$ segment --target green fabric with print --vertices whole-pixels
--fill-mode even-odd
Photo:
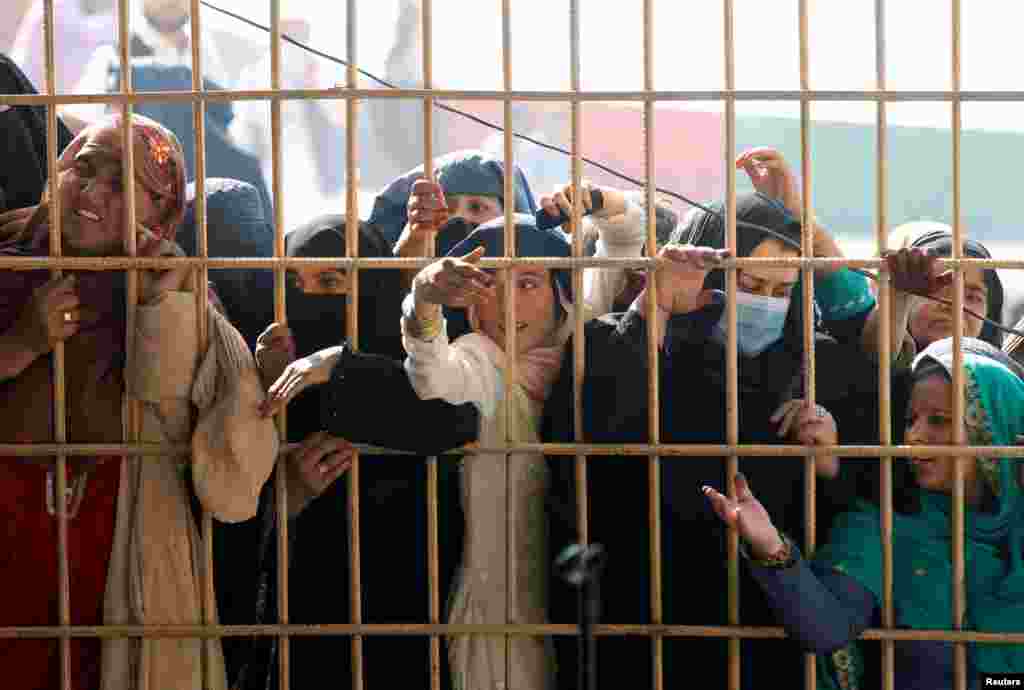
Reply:
[[[1016,462],[1004,457],[978,460],[978,471],[995,497],[994,512],[966,511],[966,537],[967,613],[963,628],[990,632],[1024,632],[1024,564],[1022,560],[1024,529],[1024,503],[1016,477]],[[899,624],[914,629],[949,629],[952,621],[951,565],[951,496],[921,490],[921,513],[893,515],[894,602]],[[970,445],[1012,445],[1024,429],[1024,384],[1004,365],[986,357],[964,353],[966,399],[965,422]],[[825,546],[818,551],[815,560],[855,578],[874,595],[878,608],[883,604],[881,518],[878,506],[860,502],[855,511],[839,517]],[[862,653],[856,640],[843,650],[818,658],[818,688],[830,690],[844,690],[864,687]],[[1024,672],[1024,645],[971,644],[968,661],[976,672]],[[953,362],[934,360],[950,372]],[[915,369],[928,354],[927,350],[915,363]]]

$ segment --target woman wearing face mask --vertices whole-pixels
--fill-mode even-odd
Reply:
[[[893,497],[893,598],[897,628],[947,629],[952,617],[950,548],[954,462],[963,461],[967,527],[965,550],[967,606],[964,629],[1008,633],[1024,631],[1024,568],[1021,563],[1024,510],[1016,458],[912,458],[912,482],[897,485]],[[730,500],[709,486],[702,487],[722,521],[739,530],[750,571],[776,612],[776,618],[804,650],[818,654],[818,687],[824,690],[868,687],[879,670],[866,668],[870,648],[855,639],[867,628],[877,625],[883,600],[881,514],[877,501],[863,502],[837,520],[827,542],[809,563],[802,559],[798,548],[773,521],[773,512],[751,493],[759,485],[737,478],[737,500]],[[1024,387],[1018,370],[994,348],[978,347],[964,338],[965,434],[969,445],[1012,445],[1024,429]],[[906,420],[905,442],[910,445],[947,445],[953,443],[953,354],[951,338],[927,347],[912,364],[912,385]],[[954,687],[953,645],[946,642],[918,641],[897,644],[894,687],[910,690]],[[1024,645],[969,645],[967,687],[978,688],[981,673],[1024,673]]]
[[[724,226],[719,216],[697,210],[686,219],[660,254],[667,261],[656,270],[659,353],[660,437],[661,443],[725,443],[727,438],[724,274],[712,270],[724,256]],[[836,442],[830,414],[791,399],[799,390],[803,364],[802,309],[797,298],[798,269],[756,266],[738,269],[737,301],[740,444],[792,443],[826,445]],[[725,569],[692,568],[686,555],[705,550],[725,556],[724,534],[690,482],[699,477],[724,477],[725,463],[722,457],[662,459],[662,576],[665,581],[688,579],[687,588],[665,587],[664,622],[678,624],[726,624]],[[602,591],[615,593],[602,601],[603,623],[645,623],[650,606],[648,472],[645,463],[597,456],[587,464],[590,541],[604,543],[610,558]],[[582,436],[587,443],[649,443],[646,287],[626,313],[610,315],[587,325]],[[775,200],[759,193],[740,196],[737,206],[739,256],[758,257],[798,256],[801,227]],[[837,416],[848,411],[838,401],[877,376],[857,350],[819,332],[816,336],[817,398],[833,405]],[[665,641],[665,682],[712,688],[725,687],[725,645],[716,641]],[[773,463],[761,458],[742,461],[745,472],[762,478],[767,500],[797,535],[803,531],[803,504],[792,497],[803,488],[803,461],[786,458]],[[606,638],[598,640],[600,684],[650,686],[650,643],[643,638]],[[861,323],[873,304],[866,283],[837,271],[816,281],[818,306],[831,323]],[[549,464],[553,473],[551,511],[553,544],[576,542],[576,485],[572,462],[552,457]],[[545,409],[545,442],[575,441],[572,355],[565,355],[561,374]],[[744,673],[773,671],[793,667],[798,682],[799,659],[774,642],[758,640],[756,645],[744,645]],[[552,619],[562,624],[575,621],[575,595],[562,584],[553,584]],[[575,681],[575,640],[558,638],[560,683],[571,688]],[[769,620],[766,602],[743,595],[743,623]],[[832,477],[838,469],[833,458],[819,458],[818,474]],[[767,227],[771,234],[742,224]],[[700,665],[682,662],[700,656]]]

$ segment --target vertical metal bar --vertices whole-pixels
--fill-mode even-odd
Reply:
[[[282,626],[289,623],[289,573],[288,536],[289,520],[287,478],[288,471],[286,462],[281,462],[276,475],[275,502],[277,509],[277,578],[278,618]],[[282,123],[281,100],[273,99],[270,104],[271,110],[271,141],[272,189],[274,216],[275,258],[282,258],[285,254],[284,229],[284,207],[282,149]],[[271,0],[271,88],[276,91],[281,89],[281,55],[280,0]],[[285,633],[279,633],[278,638],[278,678],[280,689],[288,690],[290,686],[290,637]],[[275,266],[275,323],[286,323],[286,271],[282,263]],[[277,417],[279,431],[283,439],[287,439],[287,412],[283,410]]]
[[[961,217],[961,103],[960,99],[961,81],[961,11],[960,0],[952,0],[952,102],[953,172],[953,236],[952,259],[962,259],[963,233]],[[952,547],[953,573],[952,578],[953,630],[961,630],[965,611],[965,568],[964,559],[965,495],[963,458],[957,457],[954,463],[954,493],[952,523]],[[954,343],[953,406],[954,445],[964,445],[964,375],[961,350],[963,329],[964,269],[958,265],[954,274],[953,319]],[[954,687],[958,690],[966,690],[966,644],[956,643],[954,647]]]
[[[817,230],[813,217],[810,142],[810,102],[802,97],[801,102],[802,236],[802,257],[814,257],[814,236]],[[810,265],[804,265],[801,270],[802,277],[803,299],[804,381],[805,385],[804,396],[806,404],[813,406],[816,398],[814,280],[814,270]],[[804,475],[805,485],[805,548],[808,555],[813,554],[815,546],[816,508],[815,492],[816,484],[816,456],[810,453],[805,459]],[[799,0],[799,13],[800,88],[803,95],[809,90],[809,51],[808,6],[807,0]],[[815,656],[808,653],[805,657],[805,689],[814,690],[817,684]]]
[[[358,100],[350,97],[346,101],[347,108],[346,129],[346,174],[347,190],[346,213],[346,254],[350,257],[358,256],[359,234],[357,148],[358,122]],[[360,510],[359,492],[361,471],[360,455],[357,451],[353,456],[348,478],[350,559],[350,609],[351,623],[362,624],[361,595]],[[350,90],[358,89],[357,52],[357,5],[355,0],[347,0],[347,84]],[[354,265],[350,269],[349,293],[347,303],[346,327],[350,344],[357,349],[359,340],[358,319],[358,278],[359,270]],[[354,635],[351,640],[353,678],[352,687],[356,690],[362,690],[364,683],[364,674],[362,648],[363,635]]]
[[[736,228],[735,127],[735,60],[733,0],[723,0],[724,18],[725,111],[724,115],[725,133],[724,152],[726,172],[726,246],[735,256],[737,244]],[[737,324],[736,300],[737,280],[735,268],[726,270],[726,306],[727,328],[726,359],[727,385],[727,443],[734,446],[739,443],[738,364],[736,332]],[[739,625],[740,604],[738,549],[738,531],[728,530],[727,545],[728,624],[732,626]],[[728,678],[729,690],[740,690],[740,639],[731,637],[728,644],[729,657]],[[732,456],[727,459],[726,480],[728,496],[736,499],[735,478],[738,469],[738,456]]]
[[[505,252],[506,257],[516,257],[516,235],[514,221],[514,189],[515,171],[512,108],[512,102],[508,94],[512,89],[511,16],[511,0],[502,0],[502,50],[504,103],[504,159],[506,172],[504,176]],[[505,380],[507,390],[517,382],[517,355],[515,268],[502,269],[504,275],[505,315]],[[512,456],[507,452],[503,457],[505,464],[506,533],[505,554],[506,611],[505,624],[510,624],[512,613],[511,569],[513,556],[510,552],[512,545],[511,507],[509,494],[511,486],[509,473]],[[504,418],[506,422],[506,444],[513,444],[520,439],[515,438],[515,409],[506,394],[502,400]],[[510,636],[505,634],[505,682],[507,687],[515,687],[511,661]]]
[[[440,610],[439,523],[438,461],[436,456],[427,457],[427,519],[428,541],[428,592],[429,622],[437,625],[440,621]],[[429,90],[433,88],[433,39],[432,0],[421,0],[421,17],[423,88]],[[424,175],[431,184],[436,181],[433,163],[433,122],[434,98],[429,96],[424,98]],[[441,637],[432,633],[429,638],[429,663],[431,690],[441,690]],[[427,244],[428,256],[433,257],[436,253],[436,233]]]
[[[573,339],[574,375],[574,441],[584,443],[583,385],[585,373],[585,322],[589,315],[597,318],[600,314],[585,314],[583,269],[573,268],[573,289],[574,299],[579,306],[576,310]],[[575,489],[577,510],[576,519],[578,535],[581,544],[589,544],[588,496],[587,485],[587,455],[577,455],[575,459]],[[580,19],[579,0],[570,0],[570,88],[574,95],[580,91]],[[582,182],[582,165],[580,149],[580,121],[581,103],[573,99],[570,103],[571,172],[574,189],[580,189]],[[581,195],[575,194],[573,208],[573,227],[577,229],[573,234],[572,253],[574,257],[583,257],[583,242],[580,216],[582,212]]]
[[[644,89],[646,97],[644,103],[644,135],[645,199],[647,226],[647,255],[654,258],[657,254],[656,217],[654,191],[656,184],[654,173],[654,104],[650,96],[654,83],[653,0],[643,0]],[[656,454],[648,457],[649,546],[650,560],[650,605],[651,622],[656,625],[663,623],[662,591],[661,510],[660,457]],[[648,276],[649,296],[646,315],[648,331],[648,435],[652,444],[660,444],[659,337],[664,334],[657,334],[657,282],[652,271]],[[655,633],[652,637],[652,673],[654,690],[660,690],[664,687],[663,666],[664,639]]]
[[[879,442],[884,447],[892,446],[891,408],[892,306],[893,294],[888,271],[880,270],[878,276],[879,400]],[[893,589],[892,510],[892,456],[882,456],[880,464],[883,560],[883,591],[882,624],[886,629],[894,627]],[[887,102],[883,99],[877,103],[876,143],[876,190],[877,218],[876,237],[879,256],[883,255],[888,245],[887,218]],[[875,1],[876,90],[884,91],[886,86],[885,15],[885,0]],[[883,690],[894,690],[894,645],[891,639],[881,641],[882,657],[881,672]]]
[[[195,196],[196,240],[197,256],[208,259],[207,225],[205,197],[206,166],[205,153],[205,123],[206,101],[201,99],[193,105],[194,124]],[[213,531],[211,514],[203,509],[202,522],[202,545],[201,566],[203,575],[202,618],[204,624],[211,625],[217,621],[215,592],[214,588]],[[205,352],[207,344],[208,269],[205,265],[196,268],[194,280],[200,353]],[[191,0],[191,8],[192,90],[203,91],[200,10],[200,0]],[[214,683],[213,672],[215,668],[208,656],[211,642],[204,640],[202,657],[205,681],[210,688]]]
[[[57,454],[56,459],[56,487],[55,503],[57,509],[58,608],[60,626],[69,626],[71,622],[70,609],[70,584],[68,554],[68,536],[66,491],[67,487],[67,463],[65,454]],[[59,180],[57,165],[57,104],[53,102],[47,106],[47,156],[50,197],[49,206],[49,256],[62,255]],[[56,342],[53,349],[53,386],[54,441],[59,444],[66,442],[66,392],[64,343]],[[45,88],[47,95],[56,96],[54,28],[54,13],[53,0],[45,0],[44,13]],[[63,634],[59,641],[60,682],[63,690],[71,690],[70,638]],[[61,278],[63,271],[55,268],[52,272],[52,278]]]

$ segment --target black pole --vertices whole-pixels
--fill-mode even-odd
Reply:
[[[564,580],[578,590],[580,637],[578,643],[578,690],[596,690],[597,684],[596,651],[596,639],[594,635],[594,627],[600,620],[600,576],[606,560],[604,548],[599,544],[585,545],[574,544],[564,549],[555,562],[556,569]]]

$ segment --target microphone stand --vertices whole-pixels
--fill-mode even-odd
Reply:
[[[606,562],[605,549],[599,544],[584,545],[574,544],[563,550],[556,561],[556,569],[564,580],[578,590],[580,638],[578,644],[578,690],[596,690],[597,671],[596,664],[596,640],[593,629],[600,619],[600,576]]]

